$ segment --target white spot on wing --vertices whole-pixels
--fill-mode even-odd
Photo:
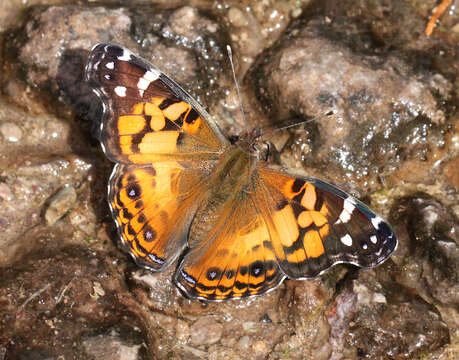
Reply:
[[[128,49],[123,48],[123,54],[120,56],[118,56],[118,60],[123,61],[129,61],[131,59],[132,55],[131,51],[127,50]]]
[[[148,87],[150,83],[151,82],[146,79],[142,77],[143,78],[140,78],[137,85],[138,89],[142,90],[146,90]]]
[[[351,219],[351,215],[355,208],[355,203],[353,199],[351,198],[345,198],[343,204],[343,209],[339,216],[339,219],[334,223],[336,224],[343,223],[347,223]]]
[[[346,236],[341,237],[341,239],[340,239],[343,244],[347,246],[352,246],[352,237],[348,234],[344,235]]]
[[[370,237],[370,241],[374,244],[376,244],[378,239],[377,238],[375,235],[373,235]]]
[[[109,62],[105,64],[106,68],[110,69],[114,69],[114,62]]]
[[[118,86],[114,88],[114,92],[119,96],[121,97],[125,97],[126,95],[126,87],[122,86]]]
[[[344,200],[344,209],[345,209],[350,213],[352,213],[355,208],[355,203],[353,199],[352,198],[348,198]]]
[[[371,218],[371,222],[376,229],[379,230],[379,226],[382,222],[383,224],[383,219],[378,216],[374,216],[376,217]]]
[[[160,72],[158,71],[159,70],[153,69],[148,71],[143,75],[143,79],[144,78],[150,82],[154,81],[158,79],[160,75]]]

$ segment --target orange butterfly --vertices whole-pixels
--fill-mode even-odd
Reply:
[[[390,226],[361,202],[331,185],[314,178],[297,176],[270,167],[263,157],[256,138],[243,138],[234,143],[225,138],[204,109],[176,83],[152,65],[121,46],[109,44],[98,44],[92,49],[86,71],[86,77],[103,103],[103,115],[101,123],[101,144],[108,158],[116,163],[108,185],[108,200],[121,239],[136,263],[154,271],[162,271],[180,257],[173,281],[188,297],[207,300],[221,300],[259,295],[275,288],[286,278],[299,279],[313,278],[337,263],[349,263],[368,268],[382,263],[396,248],[397,240]]]

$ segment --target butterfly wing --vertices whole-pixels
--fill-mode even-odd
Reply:
[[[395,249],[397,240],[390,226],[360,202],[334,187],[317,179],[296,177],[265,168],[258,168],[254,173],[248,187],[218,209],[218,216],[208,218],[210,231],[202,234],[190,234],[193,245],[175,273],[175,282],[189,297],[210,300],[221,300],[258,295],[275,288],[286,276],[295,279],[316,277],[336,263],[349,263],[364,267],[373,267],[384,261]]]
[[[387,259],[396,248],[397,240],[392,228],[382,219],[361,202],[331,185],[317,179],[296,177],[267,168],[258,171],[260,180],[255,197],[257,205],[262,213],[270,231],[274,250],[281,269],[288,277],[297,279],[315,277],[333,265],[339,263],[349,263],[366,268],[374,267]]]
[[[98,44],[91,50],[85,76],[103,102],[103,115],[101,125],[101,142],[107,156],[114,161],[124,163],[146,164],[162,160],[217,158],[228,142],[203,108],[176,83],[152,65],[121,46],[110,44]]]
[[[231,200],[226,202],[216,210],[216,216],[207,216],[207,231],[193,231],[193,225],[189,235],[191,248],[177,270],[175,276],[175,282],[185,293],[188,297],[207,300],[221,300],[251,296],[264,293],[280,284],[285,276],[280,270],[271,244],[269,231],[251,196],[249,191],[241,191]]]
[[[152,166],[144,166],[117,164],[114,169],[109,184],[109,204],[118,229],[119,236],[131,255],[139,265],[147,267],[155,271],[159,271],[165,268],[174,261],[186,245],[189,226],[199,203],[206,192],[205,184],[208,173],[208,169],[196,167],[193,163],[166,161],[156,163]]]
[[[91,51],[86,69],[86,78],[102,101],[103,111],[100,134],[102,147],[109,158],[117,163],[110,179],[108,194],[109,204],[121,239],[137,263],[157,271],[164,269],[178,256],[185,246],[188,227],[200,200],[206,192],[205,181],[219,155],[223,152],[228,143],[204,109],[178,85],[149,63],[119,45],[98,44]]]

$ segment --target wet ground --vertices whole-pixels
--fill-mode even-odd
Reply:
[[[458,45],[459,35],[458,14],[454,7],[446,11],[430,38],[423,33],[436,0],[284,1],[140,1],[121,7],[118,2],[12,1],[0,3],[0,347],[0,359],[453,359],[459,358],[459,221]],[[112,165],[105,157],[96,138],[101,106],[82,77],[89,50],[98,42],[117,42],[144,56],[177,81],[206,107],[227,135],[238,134],[244,127],[226,53],[226,43],[232,46],[250,127],[277,128],[334,112],[329,116],[277,133],[272,139],[278,153],[274,160],[288,168],[332,182],[369,204],[392,224],[400,241],[397,251],[382,266],[366,271],[342,264],[313,281],[286,281],[272,293],[256,298],[219,303],[206,303],[185,299],[171,282],[173,268],[158,275],[137,267],[119,247],[106,200],[106,186]]]

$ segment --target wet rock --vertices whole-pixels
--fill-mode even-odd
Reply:
[[[342,182],[357,181],[368,190],[380,188],[378,176],[391,174],[403,159],[398,154],[403,148],[406,157],[418,159],[427,155],[445,141],[445,111],[436,97],[437,90],[433,89],[429,80],[434,74],[416,73],[410,65],[392,54],[376,55],[378,49],[369,50],[364,38],[354,37],[355,42],[353,47],[337,42],[338,32],[349,31],[349,37],[358,25],[343,20],[342,28],[329,22],[326,17],[316,17],[304,22],[298,21],[288,32],[284,40],[267,52],[252,69],[249,79],[256,95],[263,105],[263,112],[268,112],[270,119],[292,123],[314,117],[320,117],[306,126],[308,132],[296,131],[297,135],[288,142],[281,156],[283,163],[291,167],[302,167],[313,173],[320,169],[326,170],[326,176]],[[444,81],[437,82],[445,94],[444,101],[451,96],[452,84],[439,74],[435,74]],[[432,170],[426,166],[425,172]]]
[[[245,335],[240,338],[237,344],[237,345],[241,350],[245,350],[249,349],[250,343],[251,343],[250,338],[249,336]]]
[[[186,322],[182,320],[178,320],[175,326],[175,335],[178,341],[182,343],[186,343],[188,340],[190,336],[190,327],[187,322]]]
[[[6,358],[17,359],[22,357],[26,348],[35,353],[39,350],[47,354],[47,358],[56,358],[60,356],[71,358],[86,358],[88,353],[106,354],[99,344],[104,341],[106,351],[112,354],[117,349],[131,355],[137,353],[139,348],[138,344],[143,341],[136,330],[140,325],[133,314],[127,312],[126,307],[116,299],[126,293],[117,272],[107,272],[111,260],[107,253],[96,253],[75,248],[56,249],[53,245],[44,243],[41,249],[13,266],[2,270],[2,276],[0,280],[0,343],[8,346]],[[119,334],[116,340],[106,335],[99,337],[100,329],[110,329]],[[105,293],[96,299],[93,294],[95,287]],[[83,348],[80,343],[82,338],[86,339]]]
[[[85,351],[91,358],[103,360],[134,360],[139,359],[139,350],[142,345],[134,345],[128,344],[114,336],[96,336],[83,341],[83,346]]]
[[[381,312],[376,309],[381,306],[379,302],[374,302],[370,309],[371,314],[365,311],[360,312],[361,316],[353,319],[355,325],[350,327],[349,337],[356,347],[357,354],[367,354],[383,356],[387,354],[394,353],[411,357],[439,348],[450,341],[447,327],[433,307],[421,300],[404,295],[397,294],[398,299],[392,302]],[[402,313],[403,317],[398,316]]]
[[[14,194],[11,189],[6,183],[2,182],[0,182],[0,200],[5,201],[10,201],[14,200]]]
[[[295,281],[288,284],[292,289],[293,294],[285,299],[288,303],[288,318],[295,332],[275,347],[275,353],[280,357],[282,353],[288,353],[290,358],[295,359],[309,358],[320,359],[328,359],[331,353],[331,348],[329,344],[329,329],[325,315],[325,303],[328,291],[324,284],[319,281],[314,280],[312,281]]]
[[[223,331],[223,326],[216,321],[211,317],[204,317],[195,322],[190,328],[191,334],[190,340],[192,344],[199,346],[200,345],[207,345],[217,343],[220,339],[222,335]]]
[[[37,158],[32,161],[25,161],[7,169],[0,168],[0,176],[14,195],[14,199],[7,201],[3,201],[0,207],[0,225],[3,229],[0,239],[0,264],[4,265],[14,262],[20,257],[34,250],[34,246],[37,245],[37,239],[32,236],[35,226],[43,222],[43,210],[47,200],[67,183],[75,189],[90,179],[89,174],[92,168],[90,164],[86,163],[83,159],[65,157],[67,158]],[[71,240],[72,227],[68,227],[63,231],[69,235],[63,239]]]
[[[449,342],[449,336],[446,324],[442,320],[435,308],[418,297],[411,294],[410,290],[396,286],[392,288],[383,286],[378,282],[374,270],[359,273],[359,280],[354,280],[352,290],[342,292],[328,312],[328,321],[331,327],[331,342],[333,350],[332,359],[340,359],[361,357],[378,358],[385,358],[390,354],[394,357],[406,357],[413,358],[432,350],[439,349],[445,344]]]
[[[31,157],[31,151],[40,158],[48,154],[70,154],[72,150],[68,142],[71,126],[64,121],[50,114],[45,114],[41,112],[34,113],[30,113],[26,111],[20,106],[12,104],[4,99],[0,98],[0,138],[4,138],[0,143],[0,170],[4,167],[12,167]],[[80,136],[80,131],[75,129],[74,136]],[[36,103],[32,102],[29,104],[37,109]]]
[[[0,132],[5,140],[11,142],[17,142],[21,140],[22,136],[22,131],[19,126],[13,123],[9,122],[5,122],[1,124],[0,125]]]
[[[426,301],[436,306],[444,321],[454,328],[458,327],[459,314],[457,310],[459,303],[459,286],[457,282],[459,275],[459,227],[456,217],[451,209],[435,199],[425,194],[401,199],[395,214],[394,212],[395,221],[402,223],[404,231],[401,243],[401,257],[398,264],[400,271],[395,278],[399,283],[412,289],[416,289],[416,293]]]
[[[255,357],[265,356],[266,355],[268,351],[267,344],[263,341],[257,340],[259,341],[255,341],[252,346],[252,349],[254,353]]]
[[[161,359],[261,359],[418,358],[423,357],[454,358],[459,319],[455,291],[457,241],[453,232],[457,199],[454,191],[457,148],[451,119],[455,117],[457,54],[447,33],[427,39],[421,33],[431,5],[426,3],[413,12],[418,3],[375,0],[308,2],[270,0],[244,4],[228,2],[214,5],[185,2],[183,7],[168,3],[166,7],[72,5],[33,7],[22,12],[22,19],[1,20],[6,5],[0,5],[0,28],[11,22],[16,28],[2,38],[2,69],[6,71],[0,99],[0,123],[9,125],[0,132],[0,337],[0,358],[109,358],[126,349],[130,358],[140,357],[139,344],[145,344],[146,357]],[[221,127],[238,134],[243,127],[225,50],[229,38],[233,48],[237,75],[241,78],[255,59],[259,59],[244,82],[256,91],[243,99],[251,126],[260,123],[288,124],[335,109],[336,114],[279,134],[275,142],[283,163],[344,183],[359,195],[385,189],[371,196],[384,212],[398,214],[392,220],[400,240],[399,251],[384,265],[367,273],[344,265],[313,281],[287,281],[275,291],[258,298],[222,303],[203,303],[185,299],[171,282],[174,266],[159,274],[138,268],[127,254],[117,251],[114,244],[118,241],[105,199],[107,179],[112,165],[102,157],[97,141],[91,138],[89,127],[99,128],[100,104],[82,78],[89,48],[99,41],[117,41],[150,60],[184,86],[209,109]],[[78,200],[66,216],[51,227],[44,223],[42,214],[46,201],[66,184],[78,191]],[[421,189],[431,195],[416,201],[398,202],[397,197]],[[217,328],[210,336],[206,325]],[[298,18],[284,33],[292,17]]]
[[[71,186],[65,186],[56,194],[49,200],[49,205],[45,213],[45,218],[48,224],[48,225],[52,225],[69,211],[71,207],[73,207],[76,201],[77,197],[75,189]]]
[[[459,157],[456,157],[444,164],[443,172],[445,176],[447,182],[457,190],[459,190]]]

